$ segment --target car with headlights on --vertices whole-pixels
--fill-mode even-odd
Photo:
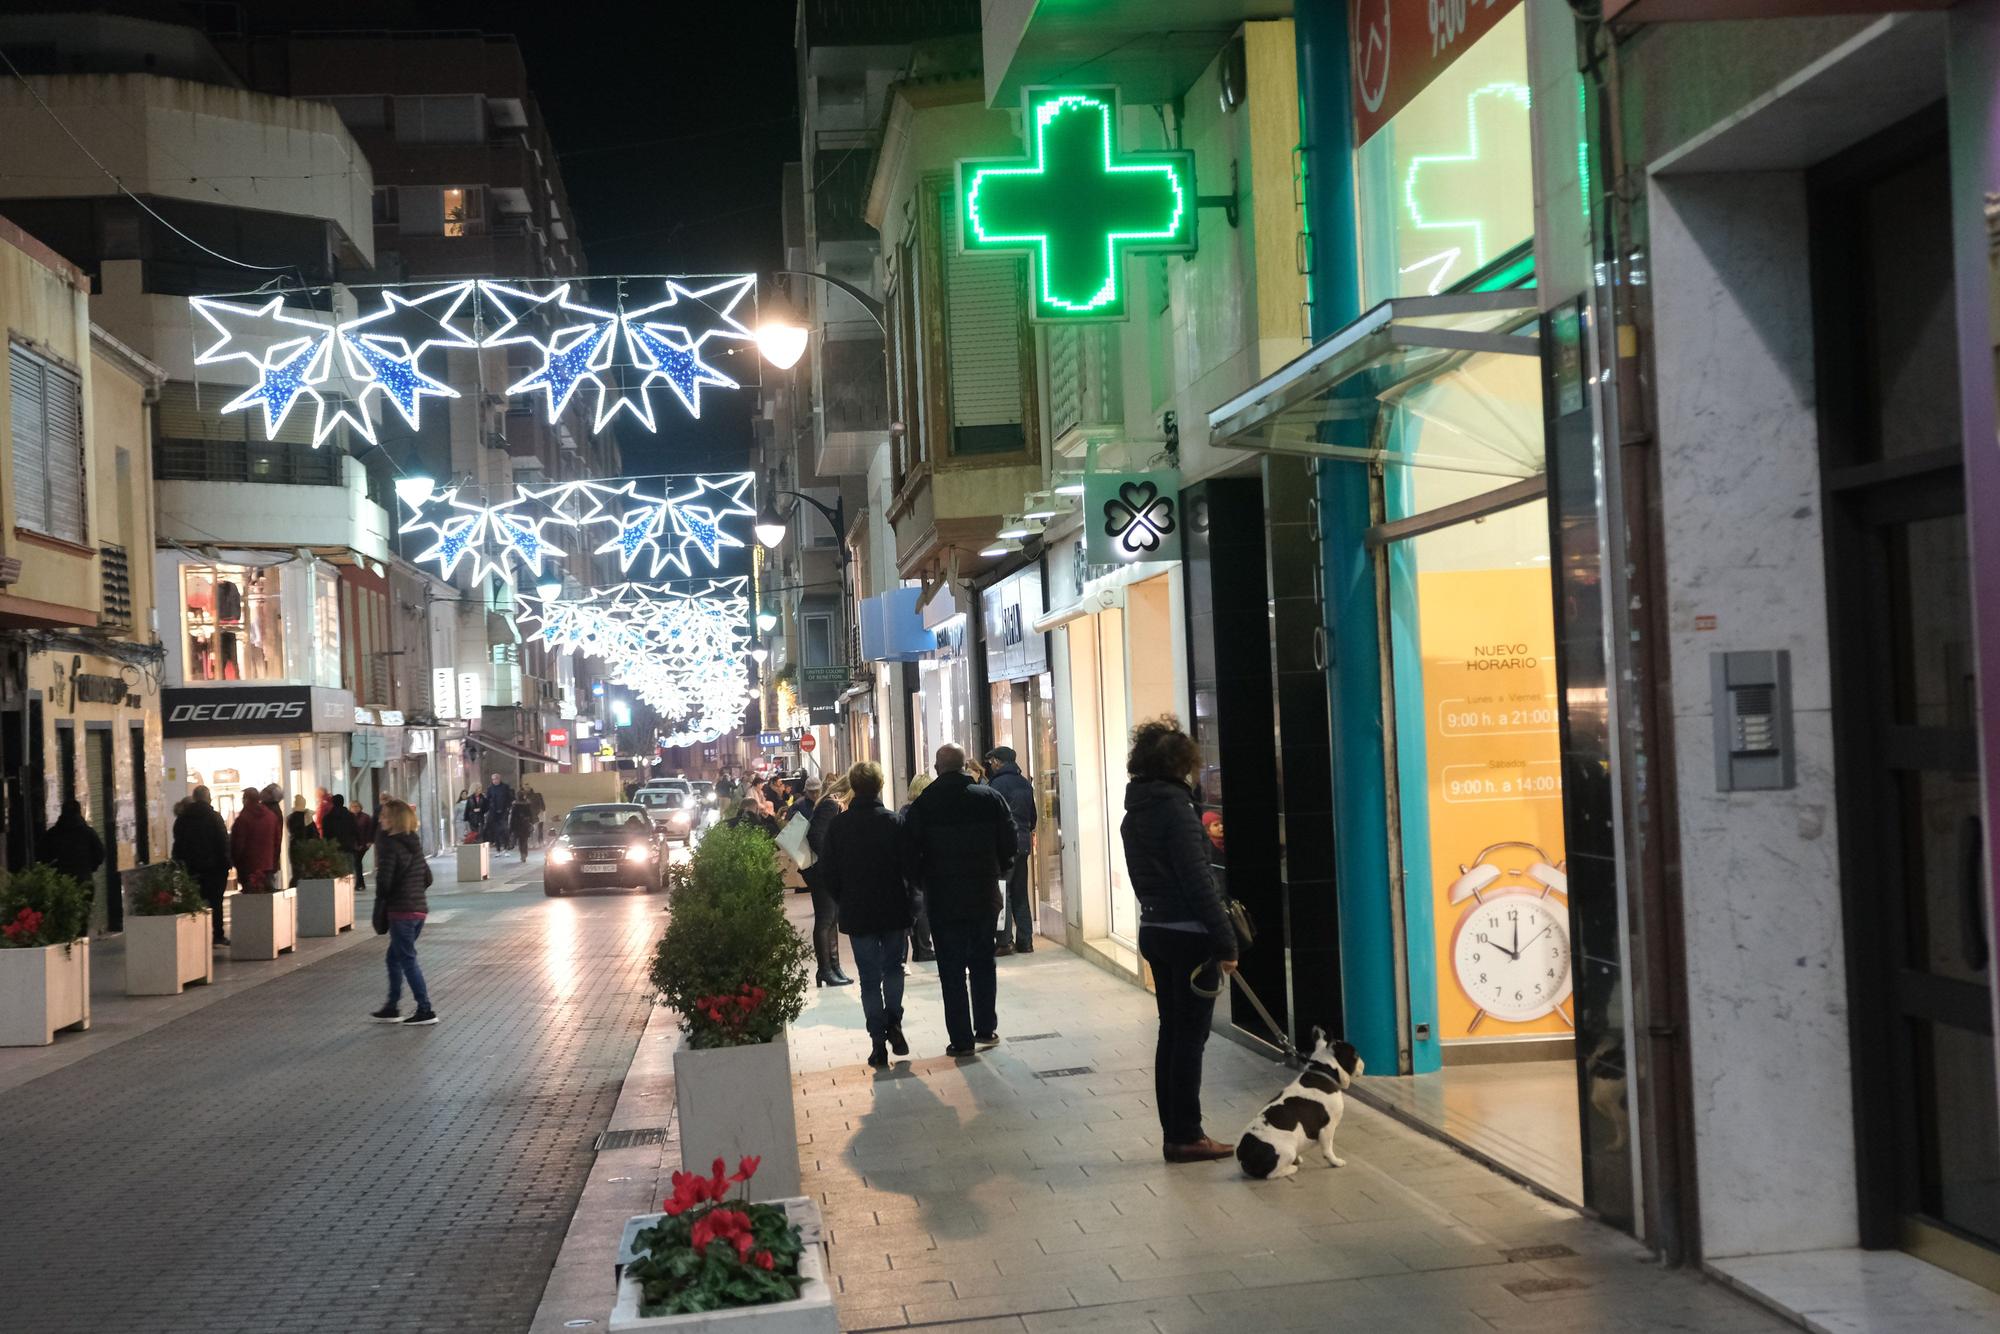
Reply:
[[[635,803],[582,804],[571,809],[548,849],[544,867],[544,893],[554,896],[596,887],[637,887],[653,893],[661,889],[667,852],[665,840],[645,806]]]
[[[632,801],[646,810],[652,823],[665,839],[677,840],[684,845],[690,844],[699,816],[698,808],[689,790],[676,786],[650,786],[637,790]]]

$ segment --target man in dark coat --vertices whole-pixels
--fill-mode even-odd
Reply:
[[[195,879],[210,908],[213,942],[225,945],[229,943],[223,927],[223,904],[230,865],[229,833],[220,815],[213,807],[210,790],[205,786],[197,786],[174,820],[171,843],[171,859],[183,865]]]
[[[352,858],[358,889],[361,882],[361,861],[367,847],[361,840],[360,827],[353,811],[348,808],[344,794],[336,794],[331,797],[329,809],[322,826],[322,836],[348,851]]]
[[[1016,752],[1009,746],[995,747],[986,757],[987,783],[1005,799],[1014,819],[1021,846],[1008,875],[1005,910],[1007,916],[996,932],[996,952],[1000,954],[1033,952],[1034,919],[1029,890],[1029,853],[1038,819],[1035,789],[1018,766]],[[1008,921],[1013,929],[1009,940]]]
[[[494,843],[497,850],[505,851],[511,843],[511,810],[514,800],[514,792],[498,773],[493,773],[487,793],[485,828],[487,841]]]
[[[1018,853],[1014,819],[1004,798],[990,787],[975,783],[964,771],[966,757],[963,748],[947,742],[935,754],[937,777],[911,805],[903,827],[907,877],[919,885],[925,896],[937,960],[949,1039],[948,1055],[963,1057],[998,1044],[993,932],[1001,904],[1000,882]]]
[[[85,819],[78,799],[65,800],[59,818],[39,835],[36,847],[40,860],[89,887],[93,884],[94,873],[104,863],[104,848],[101,838]]]
[[[814,869],[819,874],[814,894],[824,893],[837,907],[838,930],[848,935],[860,980],[863,1011],[873,1046],[867,1063],[878,1069],[888,1066],[888,1045],[901,1057],[910,1051],[902,1030],[904,982],[903,964],[913,913],[902,862],[901,821],[881,803],[884,773],[872,760],[855,764],[846,776],[852,795],[848,807],[829,820]],[[821,811],[838,804],[829,797],[821,801]]]

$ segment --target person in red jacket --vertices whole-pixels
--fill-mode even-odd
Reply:
[[[276,818],[264,804],[259,789],[247,788],[243,791],[241,808],[231,829],[230,842],[231,860],[236,870],[240,889],[244,892],[266,892],[270,890],[277,865],[273,851],[282,829],[273,830]]]

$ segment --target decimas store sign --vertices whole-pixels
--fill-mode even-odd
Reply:
[[[1520,0],[1348,0],[1353,74],[1353,108],[1356,144],[1364,143],[1517,5]]]

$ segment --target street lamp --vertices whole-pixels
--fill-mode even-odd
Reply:
[[[539,581],[536,585],[536,591],[544,601],[552,601],[559,597],[563,588],[562,581],[558,578],[549,578]]]
[[[774,549],[781,545],[787,532],[786,520],[776,510],[773,500],[768,497],[754,524],[754,532],[760,543],[768,549]]]
[[[762,632],[767,633],[775,629],[778,623],[778,618],[776,614],[765,608],[760,608],[756,615],[756,626]]]
[[[756,345],[766,361],[777,369],[791,369],[802,356],[809,340],[809,330],[784,303],[774,302],[769,312],[763,317],[754,333]],[[779,269],[772,274],[814,279],[838,290],[854,301],[873,321],[887,338],[883,305],[867,292],[846,281],[830,275],[811,271]]]

